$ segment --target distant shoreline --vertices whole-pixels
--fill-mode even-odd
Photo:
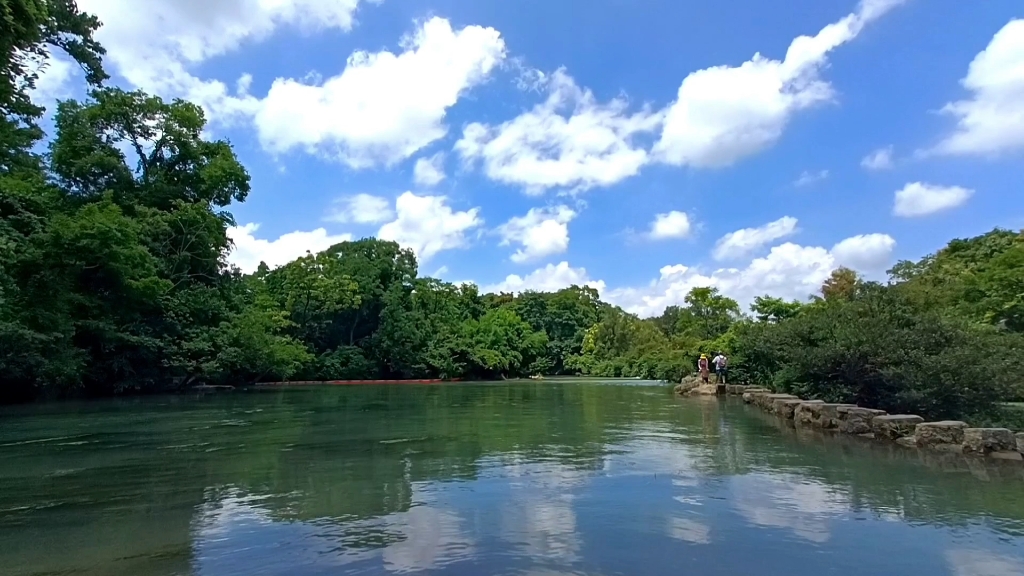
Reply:
[[[314,381],[298,381],[276,382],[258,383],[253,386],[260,387],[278,387],[302,385],[365,385],[388,384],[436,384],[462,381],[458,379],[417,379],[389,380],[385,379],[363,380],[336,380]]]

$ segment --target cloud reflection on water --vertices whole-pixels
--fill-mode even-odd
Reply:
[[[730,485],[735,497],[734,503],[737,511],[749,522],[758,526],[788,529],[801,538],[816,543],[824,543],[830,539],[829,521],[849,510],[850,502],[845,495],[830,489],[825,485],[797,475],[749,474],[730,478]]]
[[[407,572],[431,569],[463,559],[471,557],[474,551],[473,541],[463,530],[463,521],[456,513],[427,505],[419,505],[406,512],[391,515],[384,521],[387,525],[403,536],[401,540],[383,548],[383,558],[386,569],[397,572]]]
[[[669,519],[668,528],[668,534],[673,538],[688,542],[695,544],[711,544],[711,531],[710,527],[702,523],[689,519],[673,517]]]
[[[533,558],[555,559],[561,562],[571,562],[578,559],[581,546],[577,525],[577,518],[573,506],[575,498],[574,490],[583,487],[589,474],[554,462],[507,463],[504,473],[511,477],[511,493],[502,508],[500,526],[502,538],[506,541],[522,548],[523,553]]]
[[[997,554],[977,549],[953,549],[946,552],[945,556],[955,576],[1024,576],[1024,559]]]
[[[235,489],[213,497],[201,508],[195,527],[195,562],[202,568],[201,572],[219,573],[228,567],[240,573],[279,573],[302,566],[340,566],[379,558],[389,572],[404,573],[435,569],[471,557],[474,552],[474,541],[463,528],[463,520],[457,513],[426,501],[430,499],[413,484],[414,507],[378,518],[347,520],[328,518],[289,521],[276,515],[269,506],[270,498],[243,494]]]

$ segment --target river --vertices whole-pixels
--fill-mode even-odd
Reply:
[[[110,575],[294,576],[409,573],[465,575],[699,575],[1024,576],[1024,466],[974,461],[797,430],[735,400],[675,398],[663,383],[571,379],[483,384],[319,387],[10,407],[0,410],[0,571],[7,576]]]

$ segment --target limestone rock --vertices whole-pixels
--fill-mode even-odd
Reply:
[[[727,394],[732,395],[740,395],[744,394],[748,387],[744,385],[734,385],[726,384],[726,390]]]
[[[924,447],[944,449],[949,446],[955,446],[959,448],[962,444],[964,439],[964,430],[968,427],[967,423],[959,421],[938,421],[936,422],[927,422],[918,424],[915,431],[915,439],[918,446]]]
[[[755,397],[754,403],[759,406],[767,410],[771,410],[775,401],[778,400],[791,400],[798,399],[797,397],[789,394],[764,394],[756,396]]]
[[[1016,450],[1011,451],[998,451],[989,453],[989,457],[1003,460],[1018,461],[1024,461],[1024,458],[1021,453]]]
[[[886,415],[886,411],[852,406],[837,406],[838,422],[838,427],[841,432],[851,434],[862,435],[872,433],[872,427],[871,423],[874,417]]]
[[[796,399],[779,399],[774,401],[772,407],[772,411],[776,414],[788,419],[793,419],[795,408],[804,402],[804,400],[798,398]]]
[[[742,396],[744,403],[755,403],[755,397],[763,394],[767,394],[770,392],[764,388],[755,387],[753,388],[747,388],[744,392]]]
[[[809,400],[798,407],[794,418],[803,424],[808,424],[828,429],[839,427],[839,413],[838,411],[840,407],[851,408],[857,408],[852,404],[836,404],[824,402],[817,400]]]
[[[895,443],[899,445],[910,448],[916,448],[917,446],[916,442],[914,438],[910,436],[906,436],[895,439]]]
[[[717,395],[717,385],[713,383],[709,383],[705,384],[703,383],[698,386],[690,390],[688,394],[692,396],[712,396]]]
[[[1016,443],[1018,452],[1024,454],[1024,432],[1018,432],[1016,435]]]
[[[825,401],[819,400],[802,401],[794,410],[794,420],[799,424],[809,425],[814,423],[816,417],[816,413],[812,407],[816,406],[823,405]]]
[[[822,404],[808,407],[807,410],[811,411],[814,415],[813,424],[825,429],[834,429],[838,428],[839,421],[838,408],[852,408],[856,405],[836,403],[824,403]]]
[[[916,426],[924,421],[922,417],[915,415],[884,415],[874,417],[871,422],[872,429],[876,436],[880,438],[887,438],[893,440],[914,435]]]
[[[931,449],[939,451],[944,452],[955,454],[964,454],[964,448],[962,444],[937,444],[930,446]]]
[[[1017,451],[1017,439],[1010,430],[1002,428],[965,428],[964,433],[964,439],[963,444],[964,452],[972,454],[987,454],[995,452]]]
[[[679,385],[677,385],[674,389],[677,394],[684,395],[688,394],[692,390],[698,387],[701,383],[699,378],[692,376],[687,376],[682,379]]]

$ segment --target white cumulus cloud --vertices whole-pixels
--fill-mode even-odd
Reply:
[[[493,180],[523,187],[527,193],[539,194],[550,188],[580,190],[611,185],[636,174],[648,159],[647,151],[636,140],[637,136],[654,131],[660,123],[660,115],[645,108],[633,114],[628,113],[628,102],[623,99],[614,99],[607,103],[598,102],[589,90],[581,89],[564,70],[558,70],[545,80],[548,91],[547,100],[514,119],[495,126],[474,122],[465,127],[462,138],[455,144],[455,149],[469,164],[481,160],[484,173]]]
[[[712,253],[715,260],[724,260],[738,258],[749,254],[778,239],[789,236],[797,232],[798,219],[786,216],[759,227],[742,229],[727,234],[718,240]]]
[[[327,249],[335,244],[352,239],[350,234],[329,234],[323,227],[310,231],[296,231],[284,234],[274,240],[261,239],[254,236],[260,225],[255,222],[240,226],[230,227],[227,232],[235,246],[228,256],[228,261],[246,273],[251,273],[257,269],[261,261],[273,268],[283,265],[305,255],[307,252],[316,253]]]
[[[689,216],[685,212],[675,211],[656,215],[648,234],[650,238],[658,240],[665,239],[683,238],[689,235],[692,227]]]
[[[107,58],[115,71],[132,85],[166,97],[182,97],[200,104],[216,119],[226,121],[248,117],[260,105],[256,99],[243,92],[232,92],[224,82],[199,78],[194,72],[204,61],[233,52],[245,44],[263,41],[284,26],[311,33],[331,29],[347,31],[352,28],[359,0],[219,0],[210,2],[173,0],[78,0],[80,10],[98,15],[103,24],[96,36],[108,51]]]
[[[502,281],[496,284],[486,285],[481,288],[481,293],[519,293],[525,291],[556,291],[574,285],[591,287],[603,293],[606,284],[602,281],[591,279],[585,268],[572,268],[566,260],[556,264],[549,264],[525,276],[521,276],[513,274],[508,276]]]
[[[683,305],[686,294],[695,287],[714,287],[745,305],[752,301],[755,296],[766,294],[788,298],[804,299],[816,291],[836,266],[833,256],[825,248],[800,246],[792,243],[786,243],[772,248],[767,256],[753,260],[744,268],[728,268],[706,271],[680,264],[661,267],[659,277],[646,286],[621,288],[608,291],[607,300],[643,317],[659,315],[668,305]]]
[[[920,182],[913,182],[906,185],[895,193],[893,212],[896,216],[907,217],[920,217],[947,210],[960,206],[964,203],[974,194],[974,190],[956,186],[941,186]]]
[[[418,158],[414,166],[414,183],[419,186],[424,187],[431,187],[435,186],[446,178],[444,167],[445,154],[440,152],[426,158]]]
[[[479,208],[474,208],[464,211],[455,211],[448,205],[446,196],[419,196],[411,192],[406,192],[397,198],[395,208],[397,214],[396,219],[383,225],[378,232],[378,238],[397,242],[404,247],[412,249],[422,264],[441,251],[466,247],[468,244],[467,233],[483,225],[483,221],[479,215]]]
[[[512,218],[504,224],[498,227],[496,231],[502,238],[501,245],[518,244],[522,246],[511,257],[512,262],[521,263],[536,260],[550,255],[564,253],[568,248],[569,242],[568,223],[578,214],[565,205],[549,208],[531,208],[526,215]]]
[[[862,167],[869,170],[885,170],[890,169],[894,166],[893,155],[894,151],[892,145],[875,150],[863,158],[861,162]]]
[[[524,276],[510,275],[502,282],[482,287],[482,292],[520,292],[526,290],[554,291],[574,284],[595,287],[605,300],[639,316],[648,317],[661,314],[668,305],[685,305],[685,296],[695,287],[714,287],[746,307],[758,296],[767,294],[788,299],[805,299],[818,292],[823,282],[840,266],[850,267],[870,278],[880,276],[891,263],[896,242],[885,234],[866,234],[849,238],[835,244],[831,249],[787,243],[773,247],[766,256],[751,260],[745,266],[707,270],[680,264],[661,267],[658,277],[644,285],[608,288],[605,281],[591,277],[584,268],[574,268],[567,262],[547,265]]]
[[[345,223],[371,224],[386,222],[395,216],[389,201],[385,198],[362,193],[336,200],[326,219],[330,221]]]
[[[931,152],[942,154],[992,154],[1024,148],[1024,19],[1014,19],[996,33],[985,50],[978,54],[970,64],[967,75],[960,83],[973,94],[969,99],[948,103],[942,108],[943,113],[957,118],[957,126],[954,132],[938,144]]]
[[[410,156],[428,144],[446,135],[447,129],[443,121],[448,108],[454,105],[465,91],[484,81],[505,56],[505,45],[497,30],[474,25],[455,31],[447,20],[436,17],[423,23],[416,33],[402,41],[404,51],[399,54],[384,51],[373,53],[361,51],[350,55],[344,72],[322,82],[308,83],[287,79],[276,80],[255,115],[255,123],[263,146],[274,153],[298,148],[334,157],[355,168],[381,164],[390,165]]]
[[[844,240],[832,247],[831,252],[836,264],[863,272],[870,273],[884,271],[889,263],[896,244],[895,240],[887,234],[875,233],[855,236]]]
[[[652,150],[658,159],[669,164],[699,167],[722,167],[762,150],[778,140],[791,119],[797,112],[832,100],[834,91],[829,83],[821,79],[820,72],[827,64],[827,56],[830,51],[856,37],[865,25],[904,1],[902,0],[863,0],[855,12],[825,27],[814,36],[801,36],[793,40],[783,60],[774,60],[759,54],[737,67],[718,66],[693,72],[685,78],[679,88],[676,101],[668,107],[660,139]]]
[[[767,256],[754,259],[742,268],[723,268],[707,271],[681,264],[663,266],[658,277],[645,286],[615,288],[602,293],[608,301],[643,317],[655,316],[662,313],[667,306],[684,304],[685,295],[695,287],[714,287],[747,307],[756,296],[767,294],[788,299],[805,299],[816,292],[833,271],[840,266],[850,267],[870,277],[881,274],[892,259],[895,241],[886,235],[872,234],[848,239],[838,243],[830,250],[823,247],[811,247],[788,243],[773,247]]]
[[[201,105],[214,123],[231,124],[253,122],[263,148],[275,154],[297,149],[341,161],[355,168],[395,164],[448,133],[444,115],[467,90],[484,81],[505,57],[505,44],[496,29],[472,25],[455,30],[447,19],[434,17],[420,23],[414,32],[400,40],[401,51],[355,51],[347,58],[343,71],[325,79],[314,73],[302,78],[275,78],[266,96],[251,94],[252,74],[243,74],[233,83],[198,76],[202,64],[266,39],[286,28],[309,34],[330,30],[350,31],[359,0],[220,0],[204,2],[193,0],[79,0],[80,9],[97,15],[105,23],[96,36],[107,49],[110,68],[134,86],[165,97],[181,97]]]

